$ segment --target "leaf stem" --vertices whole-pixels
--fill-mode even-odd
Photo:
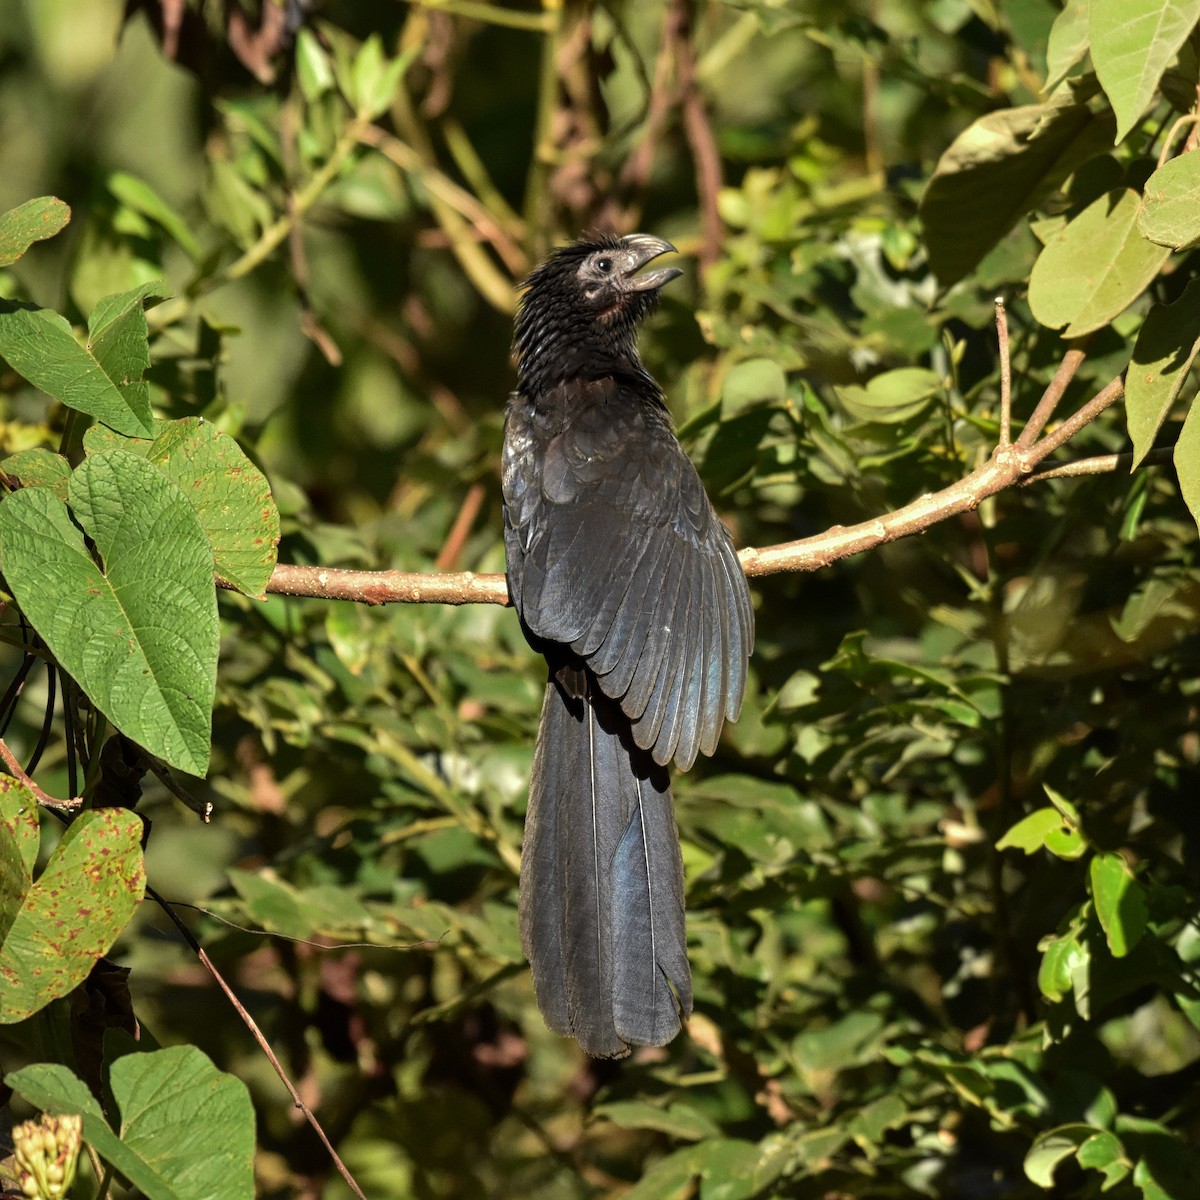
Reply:
[[[64,800],[51,796],[35,783],[23,768],[5,741],[0,737],[0,756],[12,776],[27,787],[42,806],[61,812],[69,812],[76,811],[82,806],[83,798],[79,796]]]

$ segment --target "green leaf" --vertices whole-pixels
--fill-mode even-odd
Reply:
[[[126,926],[144,895],[145,879],[141,848],[142,820],[125,809],[107,808],[80,813],[67,829],[41,877],[29,887],[0,950],[0,1023],[21,1021],[51,1001],[68,993],[87,976],[96,960],[107,952]]]
[[[248,872],[230,868],[227,875],[244,904],[243,911],[248,919],[270,931],[292,938],[310,938],[319,934],[357,936],[375,924],[375,916],[362,902],[355,889],[332,884],[316,885],[301,889],[275,876],[274,872]],[[491,934],[476,916],[445,910],[432,903],[423,914],[444,932],[449,924],[469,927],[494,941]]]
[[[19,873],[31,880],[38,853],[39,839],[38,802],[28,786],[11,776],[1,775],[0,780],[0,830],[16,849],[17,858],[22,865]]]
[[[1029,285],[1029,302],[1036,320],[1052,329],[1067,325],[1064,336],[1074,338],[1103,327],[1138,297],[1158,272],[1170,251],[1148,242],[1137,233],[1138,195],[1130,189],[1117,189],[1096,200],[1047,243],[1034,266]]]
[[[121,1115],[121,1141],[143,1167],[140,1181],[121,1168],[152,1200],[160,1197],[184,1200],[240,1200],[254,1196],[253,1161],[255,1142],[255,1118],[247,1087],[237,1078],[218,1070],[202,1051],[190,1046],[178,1046],[146,1054],[127,1054],[112,1065],[110,1084]]]
[[[1200,527],[1200,404],[1193,403],[1186,417],[1175,447],[1174,462],[1180,485],[1181,494],[1198,527]]]
[[[40,833],[37,801],[28,787],[10,776],[2,776],[0,780],[0,944],[4,941],[23,905],[32,883],[34,865],[38,854]]]
[[[1087,957],[1085,949],[1073,932],[1062,936],[1052,936],[1038,944],[1044,955],[1038,971],[1038,986],[1042,995],[1052,1001],[1059,1001],[1072,991],[1075,969]]]
[[[678,1139],[693,1141],[715,1136],[719,1133],[719,1128],[711,1118],[687,1104],[677,1103],[666,1108],[644,1101],[633,1100],[599,1104],[593,1110],[596,1116],[606,1118],[623,1129],[647,1129],[665,1133]]]
[[[1124,957],[1140,940],[1145,930],[1148,918],[1148,908],[1144,890],[1121,855],[1111,852],[1093,856],[1089,868],[1090,889],[1098,918],[1114,957]]]
[[[26,308],[7,301],[0,301],[0,357],[32,384],[67,406],[92,416],[124,434],[137,437],[151,432],[148,412],[140,414],[132,409],[127,399],[105,372],[99,361],[76,341],[66,320],[52,311]]]
[[[6,473],[17,478],[24,487],[46,487],[65,502],[71,469],[65,457],[43,448],[32,448],[9,455],[0,465]]]
[[[1102,1172],[1106,1178],[1101,1190],[1107,1190],[1129,1174],[1133,1164],[1125,1157],[1124,1149],[1119,1139],[1112,1133],[1106,1130],[1098,1130],[1080,1145],[1076,1153],[1077,1160],[1083,1168]]]
[[[724,416],[731,416],[759,403],[778,404],[786,397],[787,381],[782,367],[775,360],[764,358],[755,358],[738,362],[731,367],[723,382],[721,396],[721,408]]]
[[[1174,403],[1200,348],[1200,279],[1192,279],[1174,304],[1157,305],[1149,312],[1138,335],[1126,377],[1125,402],[1127,425],[1134,448],[1134,468],[1152,447],[1155,436]]]
[[[179,486],[195,510],[209,540],[217,574],[243,592],[261,599],[276,562],[279,536],[279,512],[264,474],[250,461],[235,440],[204,419],[195,417],[155,423],[158,435],[154,441],[120,438],[102,427],[92,426],[84,436],[85,451],[90,455],[123,448],[151,462]]]
[[[70,503],[84,531],[93,538],[105,566],[98,569],[64,505],[45,489],[23,489],[0,503],[0,561],[15,598],[61,664],[116,727],[157,756],[186,771],[201,775],[207,770],[218,645],[217,615],[210,546],[192,508],[179,488],[150,463],[120,450],[87,457],[70,479]]]
[[[1053,89],[1089,51],[1089,0],[1068,0],[1051,27],[1046,50],[1047,70],[1046,89]]]
[[[1075,1154],[1079,1147],[1097,1132],[1093,1127],[1082,1124],[1071,1124],[1057,1127],[1041,1134],[1036,1138],[1024,1161],[1024,1168],[1027,1178],[1037,1186],[1047,1189],[1053,1188],[1055,1170],[1061,1162]]]
[[[1189,152],[1170,159],[1155,171],[1146,182],[1138,218],[1138,229],[1143,237],[1155,243],[1174,249],[1190,247],[1200,240],[1200,153]]]
[[[1200,18],[1200,0],[1138,0],[1090,0],[1090,35],[1092,60],[1099,80],[1117,116],[1116,142],[1120,142],[1137,122],[1155,94],[1161,77]]]
[[[835,386],[834,390],[842,404],[851,414],[861,420],[882,423],[894,423],[906,420],[922,411],[942,389],[942,379],[937,373],[926,368],[910,367],[883,372],[871,379],[865,387],[855,385]]]
[[[1068,828],[1059,812],[1052,807],[1045,807],[1030,814],[1015,824],[996,844],[997,851],[1012,848],[1022,849],[1027,855],[1046,848],[1046,838],[1053,833],[1061,832]]]
[[[200,247],[187,220],[170,205],[144,180],[123,172],[112,173],[107,182],[110,192],[125,206],[157,223],[185,252],[191,259],[196,260],[200,257]]]
[[[700,1200],[747,1200],[759,1191],[755,1181],[755,1172],[761,1156],[759,1148],[756,1144],[737,1138],[715,1138],[702,1143],[696,1147],[696,1162],[701,1175]]]
[[[252,464],[235,440],[201,418],[189,418],[169,423],[150,448],[148,459],[178,485],[193,506],[212,547],[216,573],[244,593],[261,598],[276,563],[280,531],[279,514],[265,476]]]
[[[5,1075],[4,1082],[31,1105],[53,1115],[80,1115],[83,1119],[83,1137],[103,1158],[112,1163],[124,1157],[122,1145],[108,1124],[99,1103],[84,1082],[65,1065],[48,1063],[37,1063]]]
[[[89,338],[87,348],[97,360],[108,377],[118,388],[130,409],[148,431],[154,427],[149,396],[149,387],[142,377],[150,365],[147,322],[144,311],[144,301],[150,297],[160,298],[167,294],[163,285],[156,281],[117,295],[107,297],[98,304],[89,321]]]
[[[239,1079],[217,1070],[207,1056],[193,1046],[181,1046],[145,1053],[127,1053],[111,1064],[110,1085],[120,1116],[120,1137],[113,1132],[87,1087],[67,1068],[57,1064],[36,1064],[7,1075],[5,1082],[32,1104],[53,1114],[82,1113],[85,1140],[149,1200],[249,1200],[253,1195],[254,1113],[247,1089]]]
[[[0,267],[8,266],[20,259],[33,243],[51,238],[65,227],[70,219],[71,213],[70,207],[56,197],[46,196],[29,200],[0,216]]]
[[[350,72],[350,99],[357,115],[373,119],[386,111],[391,104],[401,80],[414,59],[419,48],[415,46],[389,61],[384,54],[382,42],[377,34],[372,34],[365,41],[355,57]]]
[[[622,1200],[682,1200],[695,1194],[693,1183],[699,1171],[697,1161],[701,1146],[690,1146],[666,1156],[654,1164],[633,1187],[624,1193]]]
[[[798,1035],[793,1042],[792,1051],[799,1065],[807,1070],[840,1070],[875,1059],[884,1030],[884,1018],[879,1014],[868,1010],[850,1013],[830,1026],[806,1030]]]
[[[1064,84],[1047,103],[991,112],[973,122],[942,155],[918,208],[933,272],[944,289],[968,274],[1021,218],[1030,212],[1083,162],[1104,150],[1111,140],[1113,128],[1111,114],[1093,114],[1086,103],[1077,102],[1073,90]]]
[[[335,86],[335,79],[332,65],[327,54],[315,35],[307,26],[299,30],[296,41],[296,61],[297,75],[305,98],[310,104]]]

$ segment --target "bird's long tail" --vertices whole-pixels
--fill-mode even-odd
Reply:
[[[674,1037],[693,1003],[686,949],[682,864],[667,770],[634,744],[627,717],[593,685],[574,697],[552,678],[546,689],[534,761],[522,859],[520,905],[522,941],[531,964],[538,1005],[551,1029],[576,1038],[584,1050],[597,1058],[627,1055],[631,1044],[662,1045]]]

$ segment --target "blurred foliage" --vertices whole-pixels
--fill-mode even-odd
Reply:
[[[106,701],[81,645],[50,674],[29,630],[71,646],[72,626],[35,582],[3,618],[4,739],[47,792],[142,815],[146,880],[178,909],[247,1007],[371,1200],[416,1197],[872,1197],[1195,1196],[1199,1169],[1200,563],[1200,417],[1187,416],[1200,323],[1193,294],[1196,5],[1146,31],[1131,0],[711,1],[558,6],[211,0],[15,0],[0,27],[0,212],[56,195],[16,214],[0,235],[6,370],[0,376],[0,447],[23,507],[85,514],[99,465],[144,482],[201,423],[235,439],[271,482],[285,563],[500,571],[499,453],[515,280],[554,242],[593,225],[653,229],[705,264],[672,287],[642,346],[705,482],[741,545],[766,546],[879,515],[957,480],[988,458],[1000,433],[993,297],[1008,298],[1017,421],[1027,416],[1077,334],[1088,351],[1062,406],[1072,412],[1131,362],[1129,427],[1113,409],[1070,442],[1073,457],[1177,445],[1176,459],[1014,489],[915,538],[821,570],[755,581],[758,640],[743,718],[678,785],[697,1013],[676,1042],[617,1064],[589,1061],[541,1024],[518,940],[515,883],[542,672],[509,611],[490,606],[369,609],[324,601],[222,594],[209,775],[189,782],[155,770],[103,718],[148,745]],[[205,1147],[181,1136],[172,1176],[170,1122],[130,1118],[173,1086],[228,1098],[209,1132],[223,1195],[249,1195],[246,1085],[257,1116],[254,1182],[260,1196],[349,1195],[244,1026],[160,908],[144,902],[54,973],[58,997],[0,1029],[6,1122],[37,1108],[83,1112],[88,1146],[148,1196],[203,1164]],[[10,788],[0,815],[0,933],[37,927],[53,870],[86,858],[43,811],[40,859],[28,792]],[[89,337],[53,353],[91,356],[133,413],[147,400],[160,424],[108,432],[49,399],[75,378],[41,369],[21,329],[64,329],[55,312]],[[116,314],[128,325],[120,373],[95,341]],[[234,460],[209,444],[191,478],[225,478]],[[97,1159],[81,1156],[74,1195],[93,1195]],[[81,985],[77,968],[124,929]],[[77,407],[110,426],[122,409]],[[27,940],[0,961],[31,961]]]

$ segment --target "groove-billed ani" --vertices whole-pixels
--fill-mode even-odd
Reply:
[[[549,671],[531,779],[520,888],[521,929],[540,1009],[552,1030],[575,1037],[592,1056],[623,1056],[633,1044],[662,1045],[674,1037],[693,1003],[685,936],[683,877],[667,764],[690,767],[698,752],[712,753],[724,722],[739,713],[754,632],[750,598],[734,547],[672,431],[662,391],[642,365],[636,346],[637,325],[656,305],[660,287],[682,273],[673,267],[637,273],[673,246],[639,233],[622,238],[600,236],[559,249],[526,279],[514,339],[519,384],[508,405],[502,465],[508,586],[528,640],[548,659]]]

